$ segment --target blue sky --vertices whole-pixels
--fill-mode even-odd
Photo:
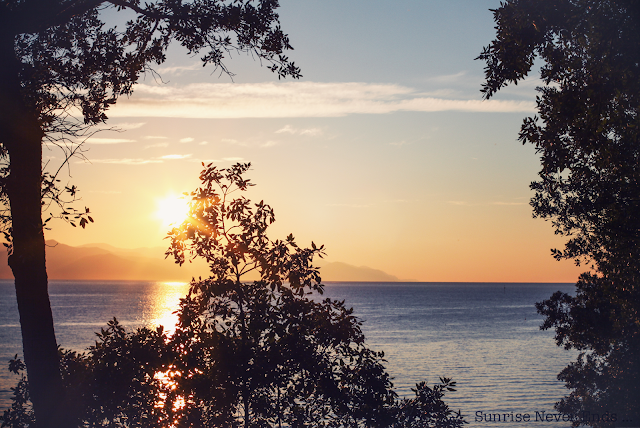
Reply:
[[[46,236],[73,245],[100,241],[125,248],[162,246],[166,227],[154,216],[160,201],[196,187],[200,161],[212,161],[224,168],[236,161],[252,161],[253,198],[272,204],[277,214],[272,237],[282,237],[291,232],[304,244],[325,243],[331,260],[381,269],[404,279],[431,281],[574,281],[579,271],[568,262],[558,263],[551,258],[549,249],[563,245],[546,221],[531,219],[529,183],[535,179],[539,164],[534,149],[516,142],[522,118],[534,114],[536,77],[503,91],[491,101],[482,101],[480,91],[484,63],[473,60],[495,35],[491,9],[500,6],[498,1],[431,1],[289,0],[281,2],[281,23],[295,49],[287,54],[302,68],[303,79],[281,81],[252,57],[234,55],[226,62],[234,78],[200,66],[197,56],[189,56],[179,47],[172,47],[165,63],[157,67],[163,81],[145,76],[130,99],[122,99],[110,113],[109,125],[120,128],[121,132],[103,131],[85,143],[87,161],[75,160],[70,170],[97,222],[81,232],[59,224]],[[54,164],[59,154],[50,152]]]

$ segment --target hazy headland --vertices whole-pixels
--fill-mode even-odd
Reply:
[[[58,280],[129,280],[152,281],[180,281],[187,282],[193,277],[208,277],[208,266],[200,260],[195,260],[191,263],[187,262],[182,266],[175,264],[171,258],[165,258],[165,247],[127,249],[119,248],[103,243],[88,244],[80,246],[71,246],[52,240],[47,240],[47,270],[49,279]],[[325,262],[320,259],[319,264],[323,281],[350,281],[389,282],[398,281],[398,278],[379,270],[364,266],[355,266],[340,262]],[[0,279],[12,279],[13,275],[6,261],[7,256],[5,252],[0,252]]]

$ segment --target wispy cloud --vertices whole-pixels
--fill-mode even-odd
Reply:
[[[139,159],[123,158],[121,159],[91,159],[90,163],[116,164],[133,165],[138,165],[158,163],[162,163],[162,160],[152,159]],[[80,161],[77,163],[86,163],[86,161]]]
[[[202,68],[202,63],[197,62],[187,66],[167,66],[161,67],[157,69],[158,73],[163,74],[168,74],[179,75],[185,72],[196,70]]]
[[[274,132],[277,133],[285,133],[295,135],[302,135],[317,136],[322,134],[322,130],[319,128],[313,128],[301,129],[295,128],[290,125],[287,125],[282,128]]]
[[[454,74],[452,74],[435,76],[427,78],[428,81],[434,82],[442,84],[447,84],[456,83],[462,80],[468,80],[467,73],[466,71],[462,71]]]
[[[131,143],[137,141],[135,140],[130,139],[110,138],[99,138],[91,137],[86,140],[85,139],[85,143],[92,144],[103,145],[114,144]]]
[[[280,144],[280,142],[278,141],[270,140],[266,142],[262,144],[261,143],[261,147],[267,148],[272,147],[273,147]]]
[[[169,144],[165,142],[166,143],[160,143],[152,144],[145,146],[145,149],[152,148],[157,148],[168,147]]]
[[[187,138],[183,138],[178,141],[181,143],[188,143],[194,141],[194,138],[190,137],[185,137]]]
[[[126,130],[137,129],[145,125],[147,123],[143,122],[123,122],[125,123],[121,123],[115,124],[115,127],[119,129]]]
[[[391,84],[375,84],[354,82],[340,83],[294,82],[275,83],[234,84],[230,83],[201,83],[178,86],[139,84],[132,98],[121,100],[110,112],[110,117],[159,117],[214,118],[281,117],[337,117],[352,114],[386,114],[401,111],[435,112],[440,111],[496,112],[534,112],[535,104],[529,101],[465,99],[450,99],[425,95],[409,87]]]
[[[191,157],[193,155],[191,154],[187,154],[183,155],[177,154],[172,154],[168,155],[165,155],[158,158],[158,159],[167,160],[186,159]]]
[[[287,125],[282,128],[274,132],[277,133],[282,133],[295,134],[296,132],[296,131],[291,125]]]

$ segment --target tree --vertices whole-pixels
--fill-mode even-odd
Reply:
[[[262,202],[253,204],[243,196],[231,198],[235,192],[245,191],[253,184],[242,176],[249,168],[249,164],[238,164],[223,170],[208,165],[201,173],[202,187],[191,193],[190,211],[186,221],[170,232],[171,246],[167,253],[181,264],[191,257],[204,257],[209,264],[211,277],[191,281],[189,294],[181,300],[176,331],[169,337],[161,327],[155,330],[144,328],[129,333],[114,319],[98,335],[98,340],[85,355],[65,351],[62,355],[63,380],[74,403],[71,419],[78,426],[101,427],[133,426],[146,427],[377,427],[410,428],[429,427],[458,428],[465,422],[461,415],[450,410],[443,399],[446,392],[455,390],[455,382],[445,378],[431,389],[423,382],[415,387],[416,398],[398,400],[384,366],[383,353],[368,349],[359,321],[342,301],[321,298],[323,286],[312,258],[323,255],[323,246],[299,247],[291,234],[284,240],[271,241],[265,232],[275,218],[272,208]],[[14,405],[4,415],[3,427],[22,428],[32,419],[23,378],[14,390]],[[244,277],[253,271],[260,279],[249,281]],[[20,362],[14,361],[12,371],[20,372]]]
[[[280,76],[299,76],[299,70],[282,53],[291,48],[287,37],[281,30],[275,10],[278,6],[277,0],[194,0],[189,2],[160,0],[142,3],[136,0],[6,0],[0,6],[0,141],[5,162],[0,188],[2,202],[8,202],[11,216],[3,218],[10,244],[9,264],[14,274],[23,341],[23,347],[31,394],[39,427],[64,426],[63,390],[60,377],[58,356],[48,295],[42,215],[43,191],[51,190],[42,166],[42,143],[48,141],[68,149],[67,156],[73,155],[78,147],[71,144],[69,138],[85,135],[89,127],[107,121],[106,111],[121,95],[129,95],[141,73],[152,72],[151,65],[163,63],[168,43],[175,40],[193,53],[203,52],[202,62],[228,71],[223,61],[226,53],[232,51],[250,52],[270,64],[270,68]],[[121,30],[105,25],[101,13],[106,7],[129,12],[133,17]],[[88,218],[81,212],[79,219],[83,226]]]
[[[482,90],[485,98],[490,98],[502,87],[526,78],[538,57],[543,61],[540,73],[544,86],[538,88],[537,107],[538,115],[525,119],[519,135],[520,142],[534,144],[541,158],[540,180],[530,184],[535,193],[531,201],[534,216],[551,220],[556,233],[568,237],[565,249],[551,251],[556,259],[574,259],[577,264],[586,262],[592,270],[581,275],[576,285],[576,297],[559,292],[535,306],[546,318],[541,329],[555,328],[557,345],[580,350],[580,357],[558,375],[573,392],[556,406],[563,413],[578,416],[574,423],[604,426],[611,422],[581,416],[617,412],[619,417],[638,418],[640,405],[640,376],[637,355],[640,344],[640,205],[640,3],[636,0],[597,1],[581,0],[544,1],[538,0],[513,0],[502,3],[494,13],[497,37],[479,56],[486,64],[486,80]]]
[[[418,388],[427,400],[397,403],[390,378],[383,365],[383,353],[368,349],[358,320],[343,302],[320,298],[323,288],[318,268],[313,266],[313,258],[324,254],[323,247],[311,242],[311,248],[300,248],[291,234],[284,240],[270,240],[265,232],[275,219],[272,208],[262,201],[253,205],[243,196],[230,199],[233,193],[246,190],[254,184],[243,177],[251,164],[236,164],[232,168],[220,170],[210,164],[199,174],[203,185],[192,193],[188,219],[168,233],[172,244],[167,254],[181,264],[191,257],[202,257],[208,262],[212,277],[192,282],[188,296],[181,303],[180,320],[172,341],[179,356],[171,370],[180,374],[173,378],[184,407],[184,419],[195,426],[224,427],[328,426],[341,427],[428,426],[462,426],[462,417],[453,415],[442,401],[444,388],[452,389],[447,378],[445,387],[434,387],[434,393],[424,385]],[[243,277],[252,272],[258,273],[259,279],[248,283]]]
[[[323,292],[318,269],[312,265],[314,256],[323,256],[323,246],[299,247],[291,234],[284,240],[271,241],[266,234],[268,226],[275,220],[273,210],[262,201],[254,206],[243,196],[231,199],[233,192],[247,190],[253,183],[242,177],[251,164],[237,164],[225,171],[209,165],[199,174],[203,185],[191,194],[190,213],[181,226],[170,231],[171,248],[167,251],[181,264],[190,256],[204,258],[209,265],[212,277],[192,282],[188,296],[181,302],[180,321],[172,340],[181,353],[172,370],[181,374],[174,378],[178,393],[184,400],[185,419],[195,426],[225,427],[292,426],[321,426],[325,423],[341,426],[358,426],[366,421],[368,426],[384,425],[382,409],[394,400],[390,379],[381,363],[383,354],[367,349],[357,320],[342,302],[327,300],[317,302],[308,298],[307,293]],[[260,280],[247,282],[244,275],[256,271]]]

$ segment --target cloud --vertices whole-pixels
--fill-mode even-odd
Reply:
[[[163,136],[146,136],[142,138],[146,139],[167,139],[167,137]]]
[[[301,136],[302,135],[317,136],[322,134],[322,130],[318,128],[308,128],[310,129],[305,129],[300,131]]]
[[[101,145],[116,144],[129,143],[136,142],[136,140],[129,139],[109,138],[99,138],[91,137],[84,141],[86,142],[84,143]]]
[[[134,122],[136,123],[130,122],[123,122],[125,123],[120,123],[115,125],[115,127],[124,130],[138,129],[146,124],[145,122]]]
[[[530,101],[505,100],[455,99],[427,96],[409,87],[393,84],[377,84],[353,82],[339,83],[297,82],[270,82],[245,84],[223,83],[197,83],[180,86],[138,84],[131,98],[122,100],[110,110],[110,117],[165,117],[188,118],[243,118],[326,117],[338,117],[353,114],[386,114],[402,111],[433,112],[444,111],[486,112],[490,113],[507,112],[534,112],[535,104]]]
[[[202,68],[202,63],[197,62],[187,66],[166,66],[158,68],[157,71],[160,74],[167,74],[180,75],[184,73],[184,72],[196,70]]]
[[[296,132],[296,131],[291,125],[287,125],[282,128],[274,132],[277,133],[284,133],[295,134]]]
[[[449,84],[458,82],[462,80],[468,80],[467,73],[466,71],[462,71],[454,74],[442,75],[431,77],[426,80],[442,84]]]
[[[158,159],[169,160],[184,159],[189,158],[193,155],[191,154],[182,155],[178,154],[171,154],[169,155],[165,155],[158,158]]]
[[[194,138],[188,137],[184,138],[183,138],[178,141],[181,143],[188,143],[194,141]]]
[[[300,129],[294,128],[290,125],[287,125],[282,128],[274,132],[279,134],[282,133],[286,133],[294,135],[296,134],[301,135],[317,136],[322,134],[322,130],[318,128],[314,128]]]
[[[166,143],[158,143],[145,146],[145,149],[151,148],[162,147],[168,147],[169,144],[165,142]]]
[[[280,144],[280,142],[271,140],[270,140],[265,143],[264,143],[260,146],[266,148],[275,146]]]
[[[118,164],[131,165],[139,165],[155,163],[162,163],[162,160],[148,159],[138,159],[124,158],[122,159],[90,159],[90,163]],[[86,163],[86,161],[80,161],[76,163]]]
[[[207,141],[203,141],[197,144],[202,145],[206,145],[210,143]]]

